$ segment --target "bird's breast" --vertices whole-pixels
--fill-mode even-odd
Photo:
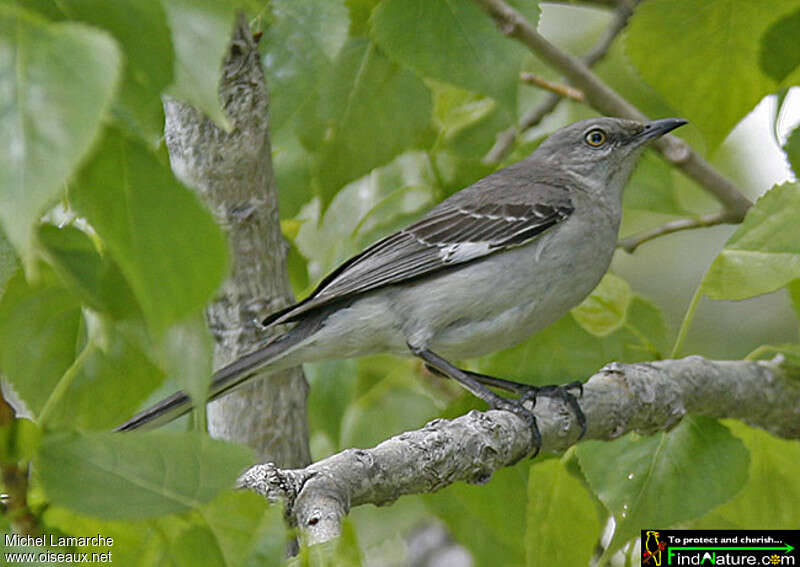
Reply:
[[[554,322],[578,304],[594,289],[608,269],[616,243],[618,223],[598,216],[579,216],[570,219],[526,245],[500,252],[442,276],[447,280],[425,286],[421,281],[421,297],[426,298],[418,308],[426,311],[408,319],[411,324],[418,320],[437,321],[426,328],[415,329],[418,333],[430,335],[429,345],[432,350],[455,359],[475,357],[515,345]]]

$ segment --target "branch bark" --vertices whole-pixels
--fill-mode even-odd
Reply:
[[[483,412],[474,411],[453,420],[437,419],[419,430],[403,433],[367,450],[349,449],[301,469],[283,470],[270,463],[253,466],[240,477],[239,486],[287,503],[287,509],[307,535],[308,544],[321,543],[339,535],[341,520],[352,507],[365,504],[387,505],[402,495],[433,492],[459,481],[485,484],[497,469],[511,465],[531,454],[531,431],[521,419],[509,412],[494,410]],[[611,440],[633,431],[649,434],[673,428],[687,413],[718,418],[736,418],[785,438],[800,439],[800,382],[786,373],[779,358],[771,361],[711,361],[695,355],[684,359],[634,364],[610,363],[586,382],[581,405],[589,423],[585,439]],[[579,428],[570,410],[560,402],[542,398],[535,409],[545,451],[561,452],[577,442]]]
[[[647,120],[646,116],[633,105],[594,74],[585,62],[558,48],[541,35],[528,20],[503,0],[475,0],[480,7],[492,17],[503,34],[518,41],[530,49],[536,56],[563,74],[569,84],[583,91],[589,105],[603,114],[639,120]],[[678,168],[718,199],[738,222],[742,219],[752,204],[735,185],[695,152],[682,140],[672,135],[666,135],[656,142],[655,146],[666,160]]]
[[[165,100],[165,134],[173,171],[189,186],[195,188],[226,232],[231,251],[232,265],[229,277],[213,303],[206,310],[209,326],[216,339],[215,362],[219,366],[243,356],[264,340],[263,332],[252,322],[292,302],[286,263],[287,248],[280,231],[276,185],[272,167],[268,115],[268,95],[256,43],[245,18],[239,16],[228,55],[223,65],[219,93],[223,108],[231,124],[231,132],[225,132],[191,106],[171,99]],[[257,380],[209,405],[209,429],[214,436],[248,444],[261,456],[289,467],[305,466],[310,460],[306,414],[307,385],[301,369],[295,369]]]

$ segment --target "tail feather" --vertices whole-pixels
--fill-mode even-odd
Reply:
[[[208,402],[229,392],[269,366],[292,347],[308,336],[309,332],[303,332],[299,325],[275,341],[257,350],[238,359],[214,373],[209,389]],[[167,423],[190,412],[193,408],[192,400],[185,392],[179,391],[138,414],[114,429],[114,431],[130,431],[138,429],[151,429]],[[285,368],[285,364],[272,369],[276,371]]]

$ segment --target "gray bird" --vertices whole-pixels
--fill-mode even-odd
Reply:
[[[540,440],[532,412],[518,399],[501,397],[486,386],[499,387],[535,400],[537,394],[557,395],[571,404],[583,429],[586,425],[575,398],[559,387],[536,387],[461,370],[448,361],[475,357],[513,346],[557,320],[582,301],[594,289],[609,267],[615,249],[622,212],[621,195],[647,142],[687,123],[675,118],[644,122],[604,117],[584,120],[557,130],[526,159],[494,173],[448,198],[412,225],[378,241],[328,275],[308,298],[264,319],[265,326],[293,323],[293,327],[274,341],[218,370],[212,378],[209,399],[217,398],[263,371],[274,372],[309,362],[386,352],[419,357],[433,370],[455,380],[493,408],[511,411],[530,423],[537,448]],[[122,431],[163,424],[191,410],[191,399],[180,391],[116,428]]]

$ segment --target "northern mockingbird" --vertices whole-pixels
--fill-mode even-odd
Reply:
[[[557,320],[582,301],[594,289],[609,267],[615,248],[622,211],[621,194],[646,144],[687,122],[676,118],[642,122],[604,117],[584,120],[557,130],[526,159],[494,173],[448,198],[412,225],[378,241],[328,275],[309,297],[264,319],[265,326],[293,323],[293,328],[270,343],[218,370],[212,378],[209,399],[219,397],[262,371],[273,372],[310,362],[387,352],[418,357],[433,370],[455,380],[493,408],[511,411],[531,423],[537,448],[539,439],[534,416],[519,399],[501,397],[486,386],[509,390],[528,398],[543,393],[560,396],[570,403],[584,429],[586,425],[575,398],[557,388],[540,388],[461,370],[449,361],[475,357],[515,345]],[[123,431],[165,423],[191,410],[191,399],[180,391],[116,428]]]

